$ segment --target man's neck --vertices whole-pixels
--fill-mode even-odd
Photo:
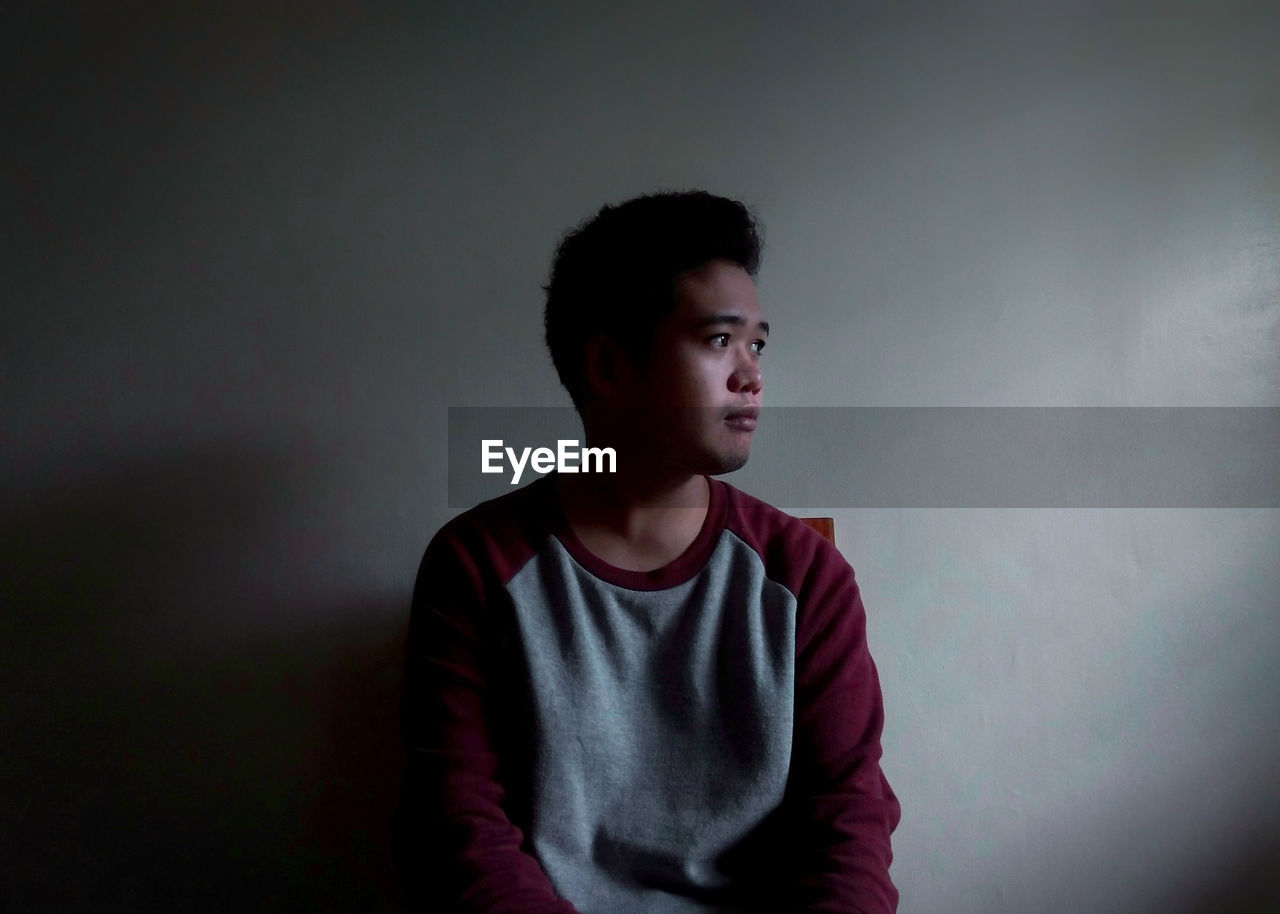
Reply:
[[[607,563],[626,570],[649,571],[663,567],[681,555],[695,540],[703,525],[709,507],[710,484],[706,476],[694,475],[672,478],[663,478],[597,474],[574,476],[556,476],[556,491],[572,531],[588,550]]]

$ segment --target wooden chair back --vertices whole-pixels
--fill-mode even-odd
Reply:
[[[826,538],[833,544],[835,544],[835,539],[834,518],[827,517],[800,518],[805,524]]]

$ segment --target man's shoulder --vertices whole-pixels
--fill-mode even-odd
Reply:
[[[548,521],[548,514],[551,505],[548,488],[552,477],[544,476],[501,495],[479,503],[453,517],[441,527],[441,532],[457,533],[470,529],[496,529],[526,525],[531,522],[537,522],[545,526]]]
[[[761,558],[770,576],[794,591],[813,575],[835,572],[852,574],[852,568],[833,543],[799,518],[739,489],[721,481],[726,488],[728,505],[726,529],[750,546]]]
[[[433,536],[427,548],[424,563],[432,559],[453,561],[465,557],[467,563],[482,566],[504,580],[512,576],[536,551],[551,529],[551,504],[548,497],[549,477],[543,477],[503,495],[482,502],[449,519]]]

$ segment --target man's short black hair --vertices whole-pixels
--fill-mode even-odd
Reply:
[[[600,332],[611,338],[637,359],[646,357],[655,327],[676,305],[676,279],[684,272],[721,258],[741,266],[753,279],[757,276],[762,246],[761,229],[755,217],[743,203],[701,191],[663,191],[636,197],[620,204],[603,206],[598,213],[567,233],[557,248],[548,285],[544,319],[546,342],[559,377],[580,411],[586,395],[584,356],[587,341]]]

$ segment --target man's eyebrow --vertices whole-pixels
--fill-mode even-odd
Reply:
[[[715,325],[726,325],[742,326],[746,324],[745,318],[735,314],[715,314],[702,318],[698,323],[698,328],[702,328]],[[769,335],[770,329],[768,322],[762,321],[758,325],[765,335]]]

